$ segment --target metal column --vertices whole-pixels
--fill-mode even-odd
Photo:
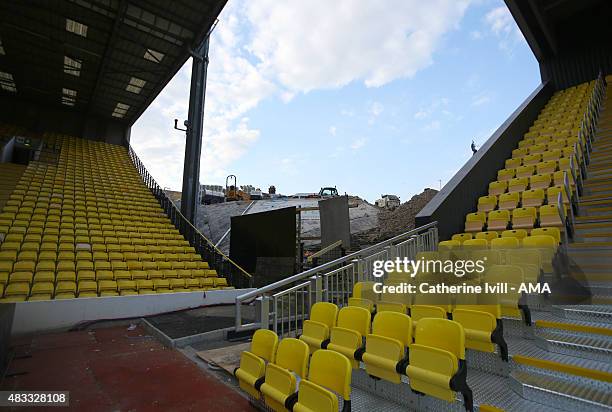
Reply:
[[[208,34],[201,44],[192,52],[193,62],[192,67],[188,117],[187,124],[184,166],[181,205],[181,212],[194,226],[196,223],[196,210],[198,198],[200,167],[200,162],[202,143],[203,121],[208,61],[209,39]]]

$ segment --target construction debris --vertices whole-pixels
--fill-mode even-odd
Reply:
[[[436,194],[437,190],[426,188],[423,192],[414,196],[408,201],[393,210],[380,209],[378,216],[378,227],[367,230],[354,234],[352,238],[353,245],[351,246],[356,250],[374,244],[398,235],[407,231],[415,227],[415,217],[418,213]]]

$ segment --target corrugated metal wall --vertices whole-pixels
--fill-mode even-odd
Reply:
[[[612,73],[612,45],[604,45],[594,48],[582,50],[569,50],[554,58],[550,58],[540,64],[540,68],[543,81],[550,80],[556,90],[567,88],[596,78],[601,69],[605,75]]]

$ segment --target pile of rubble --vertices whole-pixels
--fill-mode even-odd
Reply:
[[[356,250],[382,241],[398,235],[407,231],[415,227],[415,217],[418,213],[436,194],[437,190],[426,188],[423,192],[414,196],[408,201],[402,204],[394,210],[389,210],[381,209],[378,215],[378,227],[352,235],[352,248]]]

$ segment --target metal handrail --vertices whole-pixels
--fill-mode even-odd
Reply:
[[[428,230],[437,228],[437,220],[427,224],[373,245],[321,265],[302,272],[238,296],[235,299],[235,320],[236,330],[240,330],[242,326],[242,319],[241,306],[242,302],[258,297],[275,290],[292,284],[301,280],[309,278],[318,274],[328,269],[330,269],[347,262],[351,262],[364,256],[380,250],[397,242],[416,235]]]
[[[227,278],[233,286],[239,287],[238,283],[242,283],[240,279],[234,277],[231,269],[235,269],[242,277],[246,277],[248,287],[252,287],[252,275],[245,270],[221,251],[188,220],[168,197],[165,192],[148,171],[133,149],[130,144],[128,151],[130,157],[145,184],[159,201],[166,214],[175,226],[198,252],[203,256],[220,275]]]
[[[341,241],[343,240],[339,240],[325,247],[314,253],[307,258],[307,261],[310,262],[314,259],[338,247],[341,247],[343,242]]]

